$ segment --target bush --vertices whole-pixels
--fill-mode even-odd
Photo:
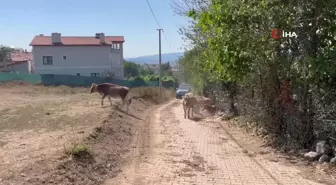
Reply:
[[[143,76],[143,79],[146,81],[158,81],[159,79],[159,75],[156,75],[155,74],[151,75]]]
[[[160,99],[160,88],[158,87],[137,87],[132,90],[133,96],[133,97],[146,99],[155,103],[160,103],[166,101],[175,96],[175,92],[169,89],[162,87],[162,96]]]
[[[91,155],[90,148],[87,144],[84,144],[77,143],[73,144],[70,148],[65,148],[65,153],[68,155],[72,155],[76,157],[86,156]]]
[[[171,76],[163,76],[162,79],[162,81],[167,82],[175,82],[175,79]]]
[[[132,80],[137,81],[144,81],[143,77],[139,76],[136,76],[135,78],[134,76]]]

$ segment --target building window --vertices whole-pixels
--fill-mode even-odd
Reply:
[[[100,73],[91,73],[91,77],[100,77]]]
[[[43,56],[43,65],[53,65],[53,57],[51,56]]]
[[[121,47],[122,46],[118,43],[113,43],[111,46],[112,49],[117,49],[118,51]]]
[[[77,76],[80,76],[80,73],[77,73]]]
[[[63,56],[63,60],[66,60],[67,57],[65,56]]]

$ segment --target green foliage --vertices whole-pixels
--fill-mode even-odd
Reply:
[[[159,75],[155,75],[157,74],[153,75],[141,76],[138,76],[129,78],[129,80],[150,81],[158,81],[159,79]],[[161,80],[165,82],[176,82],[178,81],[175,77],[171,76],[163,76]]]
[[[216,78],[216,75],[209,70],[205,68],[204,55],[202,55],[203,50],[200,50],[200,48],[195,48],[191,50],[184,53],[186,54],[178,61],[179,65],[183,67],[184,79],[182,80],[194,86],[195,92],[201,92],[206,84],[211,80]]]
[[[134,77],[130,77],[129,80],[134,80],[141,81],[145,80],[140,76],[136,76]]]
[[[76,156],[74,157],[78,157],[86,155],[91,155],[91,153],[89,145],[86,144],[76,143],[74,144],[73,145],[73,146],[68,148],[64,148],[66,154]]]
[[[288,76],[289,73],[303,76],[305,72],[302,70],[303,64],[302,59],[298,59],[304,54],[298,48],[298,44],[304,44],[308,54],[304,59],[309,62],[308,76],[312,80],[321,82],[331,80],[336,73],[335,66],[331,60],[335,58],[335,38],[329,34],[335,33],[335,24],[329,24],[334,21],[335,14],[331,13],[335,8],[335,3],[328,1],[316,5],[313,1],[301,6],[293,2],[282,2],[272,3],[268,1],[258,1],[254,0],[250,1],[240,0],[235,1],[227,0],[211,0],[209,5],[206,10],[201,11],[193,9],[186,13],[188,17],[192,18],[195,24],[192,31],[204,38],[203,42],[198,42],[191,51],[187,52],[183,59],[180,62],[184,68],[192,72],[193,78],[200,78],[204,79],[203,75],[207,74],[207,80],[222,81],[241,81],[252,73],[261,72],[260,68],[270,67],[276,70],[282,70],[282,76]],[[317,38],[321,39],[319,43],[306,44],[305,38],[313,38],[312,32],[307,32],[309,24],[312,24],[311,14],[313,10],[304,10],[310,6],[316,6],[316,8],[331,10],[326,12],[323,17],[327,20],[321,20],[317,26],[321,30]],[[271,36],[271,32],[274,27],[280,28],[286,31],[294,31],[302,37],[296,40],[290,39],[281,41],[284,46],[280,46],[280,42],[275,40]],[[310,59],[310,53],[314,53],[311,48],[311,44],[315,47],[315,51],[320,51],[320,55]],[[295,53],[291,56],[285,53],[290,48],[299,53]],[[275,54],[276,52],[286,54],[281,56]],[[304,25],[301,28],[297,27],[298,24]],[[300,21],[299,17],[305,18]],[[193,33],[187,33],[188,36]],[[299,8],[302,13],[299,13]]]
[[[137,81],[149,82],[150,81],[157,81],[159,80],[159,76],[158,74],[154,74],[154,71],[151,69],[132,62],[129,62],[125,61],[124,67],[125,71],[125,75],[127,79]],[[175,83],[179,80],[175,77],[174,78],[171,71],[171,67],[169,62],[165,63],[163,63],[161,67],[163,72],[163,76],[162,81],[165,82]]]
[[[163,76],[172,76],[171,65],[170,67],[170,62],[169,61],[161,65],[161,68],[163,72]]]
[[[154,71],[151,69],[147,68],[143,66],[140,66],[139,71],[139,73],[141,76],[152,75],[154,74]]]
[[[10,61],[11,57],[11,53],[13,50],[12,48],[5,46],[1,45],[0,48],[0,62]]]
[[[163,76],[162,79],[162,81],[169,82],[167,81],[175,82],[176,79],[174,77],[170,76]]]
[[[261,98],[262,110],[256,111],[272,118],[269,120],[288,119],[275,103],[281,91],[280,87],[283,79],[290,78],[295,92],[298,96],[298,111],[302,117],[296,118],[302,122],[300,126],[303,130],[293,135],[302,135],[304,142],[308,142],[309,137],[313,135],[313,120],[328,117],[331,113],[317,118],[312,116],[311,110],[321,111],[322,107],[313,97],[313,92],[327,92],[335,87],[336,73],[336,20],[336,2],[331,0],[321,1],[312,0],[284,1],[249,0],[209,0],[204,8],[199,6],[204,1],[198,0],[194,1],[183,1],[189,5],[183,8],[193,7],[183,14],[192,20],[186,29],[181,29],[183,34],[191,43],[191,49],[178,61],[184,70],[184,80],[200,91],[210,82],[221,84],[225,82],[233,82],[247,89],[256,89]],[[274,27],[289,32],[295,32],[299,37],[275,39],[270,35]],[[268,127],[270,132],[280,133],[284,134],[283,128],[284,120]],[[325,99],[329,99],[332,95],[323,93],[320,102],[326,103]],[[336,119],[336,111],[333,111],[334,119]]]
[[[134,77],[135,76],[139,76],[140,72],[139,74],[139,64],[137,64],[133,62],[129,62],[125,61],[124,64],[124,74],[126,78]]]
[[[143,76],[143,79],[146,81],[158,81],[159,79],[159,75],[153,74],[151,75]]]

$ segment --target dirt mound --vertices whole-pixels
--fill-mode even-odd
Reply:
[[[14,184],[18,185],[23,184],[32,184],[36,185],[43,184],[60,184],[64,185],[69,184],[78,184],[93,185],[100,184],[108,178],[115,177],[120,170],[121,164],[129,152],[136,132],[143,127],[144,118],[148,113],[150,104],[144,100],[138,99],[133,102],[128,114],[121,110],[114,109],[106,119],[102,122],[101,126],[95,128],[91,134],[87,135],[85,139],[78,144],[80,145],[89,146],[89,148],[75,154],[74,151],[71,155],[67,155],[64,151],[64,155],[55,160],[40,160],[26,167],[18,174],[13,174],[4,179],[0,180],[0,184]]]

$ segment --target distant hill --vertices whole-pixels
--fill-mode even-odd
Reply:
[[[141,64],[147,63],[150,64],[158,64],[159,62],[159,55],[152,55],[148,56],[142,56],[134,58],[125,58],[126,61],[129,61]],[[167,62],[169,61],[172,65],[176,64],[176,62],[179,58],[179,57],[183,56],[184,52],[177,52],[175,53],[170,53],[162,54],[162,62]]]

